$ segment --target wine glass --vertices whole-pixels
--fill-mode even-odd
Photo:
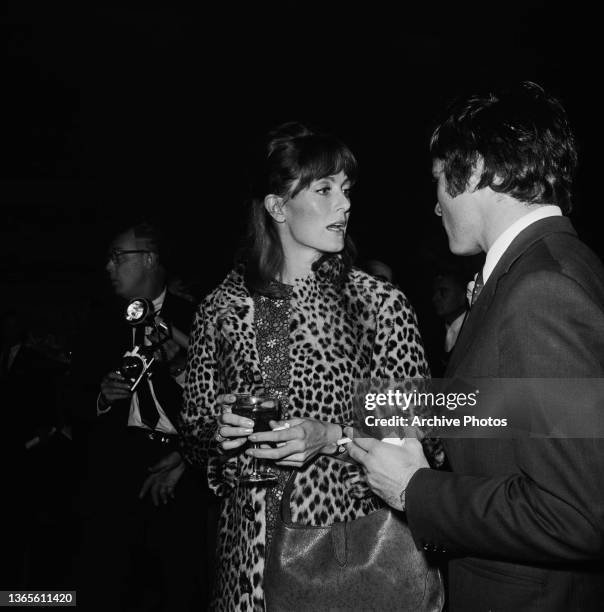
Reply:
[[[232,413],[245,417],[254,421],[254,432],[271,431],[269,421],[274,420],[279,420],[280,416],[280,404],[278,398],[262,393],[235,393],[236,401],[232,407]],[[264,470],[259,469],[259,458],[253,457],[251,474],[242,476],[238,479],[240,483],[253,485],[277,483],[277,475],[268,468]],[[252,443],[252,448],[259,448],[259,443]]]

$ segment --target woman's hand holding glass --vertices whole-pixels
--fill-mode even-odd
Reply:
[[[221,414],[217,421],[217,431],[216,438],[221,449],[225,451],[230,451],[238,448],[244,445],[247,441],[250,434],[252,434],[254,426],[254,421],[248,418],[232,413],[232,408],[236,401],[236,396],[233,394],[224,394],[217,397],[217,402],[221,409]]]
[[[274,460],[277,465],[295,467],[301,467],[319,453],[332,454],[336,448],[335,444],[342,434],[341,427],[336,424],[324,422],[316,419],[294,417],[286,421],[272,422],[273,431],[255,433],[249,436],[250,442],[261,444],[261,448],[246,450],[246,453],[257,458]],[[276,448],[269,447],[269,443],[276,444]]]

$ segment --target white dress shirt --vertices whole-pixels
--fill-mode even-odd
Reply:
[[[549,217],[558,216],[562,216],[562,211],[558,206],[552,205],[543,205],[533,210],[520,218],[507,228],[495,241],[487,253],[482,272],[484,286],[499,261],[507,249],[516,237],[525,229],[529,226],[538,221]],[[478,273],[477,273],[467,286],[467,299],[470,306],[475,283]]]
[[[555,216],[562,216],[562,211],[558,206],[552,205],[543,205],[533,210],[520,218],[507,228],[495,241],[491,246],[487,253],[485,263],[482,271],[484,284],[486,284],[488,279],[498,262],[514,239],[526,228],[536,222],[545,218]]]

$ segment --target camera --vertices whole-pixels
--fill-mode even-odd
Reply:
[[[150,300],[143,298],[134,298],[127,304],[124,315],[126,322],[134,328],[142,326],[152,328],[155,333],[156,341],[150,344],[137,344],[123,355],[119,371],[123,377],[131,383],[130,390],[134,391],[145,375],[151,378],[152,372],[151,367],[156,360],[154,354],[162,344],[168,340],[171,336],[170,328],[167,324],[157,318],[153,304]]]

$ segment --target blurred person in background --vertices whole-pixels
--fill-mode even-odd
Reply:
[[[453,271],[443,271],[435,276],[432,286],[432,303],[436,315],[443,323],[442,333],[437,334],[439,341],[430,363],[432,376],[438,378],[443,376],[447,364],[466,316],[469,306],[467,295],[467,283],[461,274]]]

